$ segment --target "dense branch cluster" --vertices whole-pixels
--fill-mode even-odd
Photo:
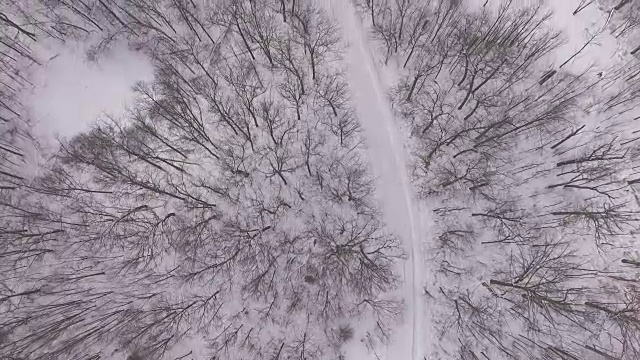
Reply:
[[[396,264],[403,256],[397,239],[386,231],[373,197],[374,182],[366,166],[360,129],[340,62],[342,45],[332,19],[312,0],[224,0],[201,2],[186,0],[34,0],[0,4],[0,67],[0,357],[14,360],[37,359],[341,359],[343,343],[353,336],[352,320],[361,319],[363,342],[369,346],[389,336],[389,324],[401,314],[403,304],[391,295],[397,284]],[[426,239],[429,259],[425,298],[440,341],[424,355],[429,359],[640,359],[640,256],[635,238],[640,230],[640,160],[637,104],[640,96],[639,65],[636,55],[637,2],[623,0],[595,2],[608,14],[605,30],[631,44],[624,58],[600,74],[572,71],[570,64],[580,51],[559,66],[553,54],[564,41],[548,22],[552,14],[514,0],[467,5],[461,0],[357,0],[362,17],[368,20],[385,64],[401,73],[390,95],[394,111],[411,138],[412,176],[421,199],[431,207],[434,226]],[[152,60],[156,79],[136,85],[137,102],[125,118],[103,117],[93,129],[65,142],[36,177],[24,175],[27,153],[34,147],[27,110],[20,104],[20,92],[31,85],[24,69],[40,62],[31,47],[41,40],[64,42],[79,40],[93,43],[89,56],[98,59],[113,45],[122,42]],[[594,3],[583,0],[574,15]]]
[[[21,102],[19,92],[31,86],[26,69],[30,65],[40,63],[34,58],[31,48],[35,35],[17,23],[10,15],[0,11],[0,67],[0,190],[8,190],[15,189],[24,178],[25,174],[22,170],[30,151],[34,149],[37,144],[30,132],[30,122],[26,109]]]
[[[432,206],[435,225],[428,243],[433,279],[424,287],[435,321],[441,324],[439,348],[432,349],[434,358],[489,359],[634,359],[640,358],[640,333],[638,252],[634,237],[639,232],[640,210],[636,187],[640,163],[637,131],[637,60],[633,59],[598,76],[553,67],[553,53],[562,40],[547,21],[550,16],[538,7],[523,7],[515,1],[502,1],[500,6],[465,7],[460,1],[364,0],[358,1],[364,17],[369,19],[386,63],[396,64],[403,75],[391,93],[394,108],[412,138],[414,181],[423,199]]]
[[[91,130],[63,143],[40,177],[1,189],[0,296],[0,357],[8,359],[101,359],[113,356],[150,359],[179,358],[182,341],[201,344],[199,357],[217,359],[336,359],[347,334],[352,334],[348,320],[363,316],[372,322],[368,338],[386,338],[388,323],[399,315],[401,303],[387,294],[396,287],[395,263],[402,255],[396,238],[385,231],[373,198],[373,182],[363,157],[360,130],[339,65],[341,47],[336,28],[328,16],[310,1],[220,1],[198,4],[187,0],[34,1],[11,5],[16,17],[29,26],[3,28],[14,39],[99,39],[91,54],[99,57],[113,42],[122,41],[153,59],[155,81],[137,86],[138,103],[124,119],[104,118]]]

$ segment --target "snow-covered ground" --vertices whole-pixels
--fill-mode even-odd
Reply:
[[[410,181],[403,138],[397,128],[397,121],[395,121],[381,71],[385,71],[375,59],[369,35],[362,23],[354,5],[350,1],[338,0],[325,0],[332,14],[340,25],[347,47],[345,58],[350,86],[357,111],[363,128],[373,172],[377,179],[377,195],[382,207],[387,224],[401,239],[409,256],[400,269],[403,277],[402,294],[405,300],[406,310],[402,323],[393,335],[392,343],[378,355],[385,359],[403,359],[420,360],[424,353],[423,348],[426,344],[425,329],[430,328],[423,309],[423,278],[422,274],[423,262],[421,241],[426,235],[426,229],[422,225],[422,217]],[[356,360],[369,358],[374,355],[364,353],[362,349],[354,348],[348,358]]]
[[[552,14],[550,23],[553,28],[562,32],[565,43],[556,53],[555,69],[564,64],[563,67],[579,73],[588,69],[593,74],[605,71],[616,62],[621,60],[630,50],[623,39],[616,39],[611,33],[611,22],[615,11],[597,1],[570,0],[562,1],[548,1],[543,3]]]
[[[428,237],[430,219],[427,212],[416,198],[407,167],[409,157],[405,144],[405,136],[399,129],[387,95],[389,80],[395,76],[378,61],[366,27],[362,23],[354,5],[349,0],[323,0],[324,4],[339,24],[347,47],[345,58],[353,100],[363,127],[373,172],[377,179],[377,193],[387,224],[403,241],[408,255],[400,270],[403,277],[401,292],[406,304],[405,316],[394,332],[392,342],[387,348],[378,350],[379,359],[422,360],[432,342],[430,322],[423,289],[428,282],[429,274],[425,274],[427,254],[423,253],[423,240]],[[34,116],[43,133],[70,136],[88,127],[91,122],[105,112],[119,114],[131,98],[130,88],[137,80],[147,80],[152,77],[150,64],[127,50],[117,49],[96,64],[88,64],[82,55],[84,50],[76,48],[61,48],[36,73],[33,92],[27,95]],[[553,24],[566,35],[567,42],[558,54],[557,67],[578,51],[577,56],[565,66],[575,69],[585,69],[593,65],[593,72],[602,71],[622,54],[621,46],[605,27],[610,16],[599,8],[595,2],[576,14],[571,14],[580,6],[581,0],[549,0],[543,3],[554,13]],[[354,344],[347,355],[347,360],[362,360],[376,358],[362,346]],[[594,34],[594,39],[585,47]]]
[[[607,26],[609,19],[609,14],[601,10],[596,1],[578,11],[574,16],[573,14],[580,6],[582,0],[567,0],[563,1],[548,1],[546,4],[553,13],[551,20],[554,28],[561,30],[566,40],[565,45],[556,53],[558,60],[558,66],[570,58],[575,52],[580,53],[566,65],[578,71],[593,65],[593,70],[597,72],[604,70],[610,66],[612,61],[619,59],[624,47],[611,35]]]
[[[132,105],[134,98],[132,88],[137,81],[149,81],[153,79],[153,68],[145,57],[130,50],[124,45],[117,45],[95,61],[89,61],[86,55],[88,48],[87,44],[69,41],[65,44],[51,41],[40,44],[37,54],[43,66],[31,66],[33,87],[24,94],[24,103],[28,106],[36,126],[35,130],[38,137],[51,144],[55,144],[54,136],[69,137],[86,130],[101,116],[109,114],[115,117],[121,117],[128,106]]]
[[[409,257],[402,267],[403,283],[401,288],[406,304],[405,317],[394,333],[391,345],[375,354],[367,354],[363,348],[352,347],[347,359],[359,360],[376,358],[421,360],[429,353],[428,349],[437,339],[431,338],[432,326],[423,289],[436,285],[430,281],[428,255],[423,253],[423,242],[428,236],[430,221],[428,206],[417,199],[412,186],[407,165],[410,160],[406,145],[407,140],[399,122],[394,117],[387,94],[397,77],[392,60],[387,67],[382,64],[376,51],[369,32],[351,1],[337,0],[324,0],[341,27],[347,47],[345,60],[352,93],[363,127],[373,171],[377,178],[377,194],[389,226],[402,239]],[[565,43],[555,54],[555,61],[550,61],[550,68],[564,67],[578,73],[588,70],[592,75],[605,70],[630,50],[612,36],[608,27],[611,17],[596,0],[580,10],[585,2],[580,0],[540,1],[552,14],[550,23],[553,28],[562,32]],[[499,5],[500,1],[495,0],[485,1],[476,0],[474,5]]]

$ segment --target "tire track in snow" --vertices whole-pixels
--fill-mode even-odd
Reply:
[[[422,227],[419,221],[419,210],[415,201],[405,161],[405,150],[399,138],[390,104],[379,78],[375,63],[369,48],[369,39],[364,30],[354,5],[348,0],[324,0],[342,29],[343,36],[348,45],[345,59],[348,66],[347,75],[359,118],[367,141],[370,160],[377,180],[376,192],[383,206],[383,212],[387,225],[400,237],[409,253],[409,259],[403,263],[403,291],[408,310],[408,323],[394,335],[395,346],[388,350],[388,359],[402,359],[421,360],[423,355],[422,344],[425,339],[422,332],[424,317],[421,295],[422,284],[421,275],[421,241]],[[402,331],[411,332],[405,335]]]

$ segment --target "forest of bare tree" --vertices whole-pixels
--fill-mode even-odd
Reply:
[[[390,95],[398,117],[411,135],[413,179],[422,200],[433,203],[434,236],[427,240],[429,265],[435,279],[424,290],[438,326],[439,349],[430,349],[434,359],[634,359],[640,358],[640,264],[636,237],[640,223],[640,202],[635,184],[640,183],[640,156],[637,131],[637,59],[633,59],[598,76],[568,70],[563,62],[554,61],[553,53],[562,44],[563,35],[548,24],[552,15],[539,6],[524,7],[518,1],[502,1],[498,9],[487,5],[472,9],[460,1],[390,1],[360,0],[361,15],[369,20],[386,63],[392,60],[403,75]],[[611,32],[632,31],[637,4],[625,6],[624,1],[614,9],[628,8],[629,13],[616,13]]]
[[[344,345],[359,340],[370,350],[394,341],[394,326],[402,321],[405,305],[398,292],[407,251],[384,221],[362,129],[343,62],[345,46],[339,26],[319,0],[27,0],[19,2],[0,0],[0,358],[10,360],[79,359],[85,360],[214,359],[345,359]],[[597,4],[608,16],[605,29],[627,49],[623,60],[596,75],[591,69],[576,71],[569,64],[581,51],[559,61],[554,54],[564,43],[564,34],[551,25],[552,14],[541,5],[505,0],[469,5],[463,0],[355,0],[362,22],[367,24],[381,62],[399,74],[388,95],[398,124],[408,135],[410,175],[420,202],[427,204],[434,226],[423,238],[428,278],[422,289],[437,345],[428,347],[423,359],[640,360],[640,216],[640,67],[639,2],[582,0],[573,15]],[[39,147],[27,107],[21,101],[20,92],[32,86],[26,68],[39,65],[38,44],[44,41],[92,43],[87,59],[95,62],[117,44],[125,44],[152,62],[155,79],[135,85],[136,102],[124,117],[102,116],[90,130],[65,140],[32,172]]]
[[[337,356],[352,332],[349,320],[361,317],[371,320],[371,343],[386,339],[389,325],[401,312],[401,300],[388,294],[397,284],[394,263],[403,256],[396,237],[386,231],[372,197],[373,181],[363,156],[359,123],[351,107],[345,79],[336,63],[342,50],[334,22],[311,1],[217,2],[198,4],[188,1],[37,1],[8,4],[9,14],[3,14],[3,144],[1,207],[0,356],[4,359],[102,359],[118,353],[130,359],[181,358],[175,349],[184,338],[202,342],[207,359],[317,359]],[[124,42],[153,60],[155,81],[136,85],[137,103],[124,118],[104,117],[89,131],[64,142],[37,177],[23,177],[19,171],[28,122],[13,94],[28,81],[15,71],[20,64],[38,61],[29,50],[40,37],[63,41],[98,37],[88,56],[97,59],[115,43]]]

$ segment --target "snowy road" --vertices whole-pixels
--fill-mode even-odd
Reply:
[[[423,284],[421,273],[421,241],[423,232],[421,228],[418,204],[414,197],[405,161],[406,155],[402,139],[397,129],[386,91],[380,80],[378,67],[372,55],[370,40],[352,3],[347,0],[324,0],[341,27],[343,36],[348,47],[346,53],[347,75],[357,111],[363,127],[373,171],[377,179],[377,196],[383,207],[384,216],[388,226],[401,238],[410,257],[402,264],[403,280],[402,292],[407,305],[403,325],[394,332],[394,342],[386,351],[386,359],[421,360],[424,355],[423,346],[425,339],[422,331],[424,318],[421,294]]]

